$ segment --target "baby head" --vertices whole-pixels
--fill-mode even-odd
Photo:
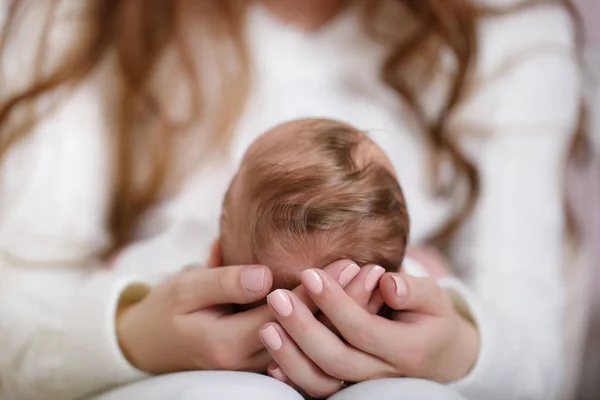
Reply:
[[[403,194],[390,162],[382,150],[361,131],[340,122],[321,119],[304,119],[281,124],[258,138],[247,151],[225,197],[220,228],[221,265],[261,264],[269,266],[273,272],[274,288],[292,288],[299,284],[300,273],[307,268],[321,268],[339,259],[354,260],[358,265],[377,264],[390,271],[397,271],[403,259],[409,232],[409,220]]]

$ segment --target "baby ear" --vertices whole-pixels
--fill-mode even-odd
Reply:
[[[207,263],[207,267],[210,268],[218,267],[222,266],[222,256],[220,240],[216,239],[213,244],[211,248],[211,252]]]

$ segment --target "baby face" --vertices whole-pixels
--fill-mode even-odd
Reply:
[[[298,285],[300,273],[307,268],[322,268],[338,259],[350,259],[360,264],[378,264],[389,270],[396,270],[401,263],[408,235],[408,217],[401,189],[390,163],[383,151],[363,133],[348,125],[336,121],[311,119],[294,121],[277,126],[257,139],[249,148],[227,193],[223,207],[220,242],[223,265],[237,265],[256,264],[267,265],[274,273],[274,288],[292,288]]]

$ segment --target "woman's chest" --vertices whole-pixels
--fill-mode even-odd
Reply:
[[[269,30],[251,35],[252,74],[251,93],[242,116],[238,124],[232,150],[233,165],[237,165],[249,145],[261,134],[276,125],[293,119],[318,117],[340,120],[351,124],[364,131],[387,153],[398,175],[407,200],[412,225],[411,240],[418,242],[433,232],[445,219],[449,213],[447,201],[436,201],[431,194],[429,159],[422,136],[412,123],[410,113],[403,107],[401,97],[380,80],[380,71],[386,51],[376,43],[351,30],[346,34],[344,26],[334,26],[330,36],[319,38],[309,38],[294,31],[285,31],[280,35],[272,35]],[[266,41],[265,36],[278,38]]]
[[[397,173],[407,201],[411,223],[411,242],[421,242],[438,228],[448,215],[448,204],[444,201],[436,201],[430,194],[429,161],[420,136],[412,128],[397,96],[379,81],[376,68],[348,68],[343,65],[320,62],[301,57],[294,59],[286,58],[283,62],[288,67],[284,69],[278,60],[254,65],[252,88],[243,113],[235,129],[229,157],[221,158],[190,178],[180,196],[167,203],[157,215],[169,214],[179,219],[191,218],[200,221],[217,234],[222,200],[232,177],[235,173],[246,150],[260,135],[276,125],[294,119],[312,117],[335,119],[347,122],[365,131],[387,153]]]
[[[411,222],[411,240],[418,243],[438,227],[448,215],[447,202],[435,200],[430,194],[428,158],[421,138],[410,122],[410,115],[403,108],[399,97],[381,82],[379,69],[384,56],[383,49],[361,36],[344,32],[343,26],[325,38],[309,38],[293,32],[282,32],[276,35],[270,30],[249,32],[252,74],[251,90],[243,112],[236,126],[229,157],[222,157],[191,174],[180,190],[149,213],[143,224],[147,236],[179,221],[196,220],[217,232],[223,196],[245,150],[259,135],[276,124],[292,119],[306,117],[320,117],[343,120],[367,132],[387,153],[397,172],[407,200]],[[83,88],[54,115],[37,129],[26,149],[7,163],[0,196],[0,236],[2,248],[27,258],[44,260],[65,255],[75,258],[101,249],[107,242],[106,224],[112,190],[109,139],[110,128],[102,117],[102,110],[97,98],[97,89],[91,85]]]

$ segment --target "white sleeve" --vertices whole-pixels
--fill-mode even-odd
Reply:
[[[204,261],[211,233],[188,221],[187,215],[165,219],[165,230],[125,250],[114,269],[86,260],[109,244],[105,229],[110,192],[110,157],[106,156],[109,126],[106,122],[98,87],[105,87],[110,76],[102,69],[80,85],[54,111],[38,124],[33,132],[6,155],[0,177],[0,398],[27,400],[69,400],[82,397],[148,376],[129,364],[120,350],[115,331],[116,308],[121,299],[135,300],[143,297],[153,280],[182,268],[187,263]],[[28,6],[7,56],[0,60],[1,68],[10,78],[11,90],[3,90],[0,97],[12,94],[28,84],[30,60],[35,54],[35,43],[49,2],[31,2]],[[72,18],[64,18],[65,25],[50,36],[52,43],[66,48],[77,27]],[[84,6],[87,2],[60,2],[69,8]],[[9,3],[0,0],[0,23]],[[52,46],[51,56],[58,57],[59,52]]]
[[[3,391],[16,399],[53,399],[68,400],[82,397],[143,378],[148,375],[132,367],[123,355],[117,340],[115,325],[116,310],[120,301],[130,302],[142,300],[152,284],[179,270],[187,264],[205,263],[215,233],[191,218],[184,223],[175,223],[163,232],[133,244],[124,250],[111,268],[92,262],[68,262],[69,266],[57,267],[59,263],[43,264],[20,261],[7,255],[0,256],[0,397]]]
[[[453,260],[464,277],[464,285],[452,279],[443,282],[470,314],[478,328],[481,340],[479,358],[470,375],[450,385],[468,399],[552,399],[556,397],[561,385],[563,363],[563,320],[564,308],[563,255],[565,226],[563,205],[566,152],[571,134],[576,128],[581,89],[579,72],[569,40],[559,41],[552,51],[527,54],[523,59],[481,90],[466,108],[462,117],[483,128],[483,136],[469,139],[466,145],[472,158],[477,162],[481,179],[481,196],[475,213],[458,237],[452,249]],[[526,24],[535,36],[546,28],[542,21],[555,21],[550,27],[552,34],[567,37],[571,29],[563,13],[543,9],[537,22],[543,25],[535,32],[536,24]]]
[[[132,367],[124,357],[117,342],[115,330],[115,315],[117,305],[121,297],[141,298],[147,289],[142,277],[131,275],[127,276],[93,266],[88,268],[64,267],[36,267],[17,265],[12,261],[4,259],[0,261],[0,365],[0,392],[12,399],[56,399],[66,400],[79,398],[110,387],[143,378],[146,374]]]

